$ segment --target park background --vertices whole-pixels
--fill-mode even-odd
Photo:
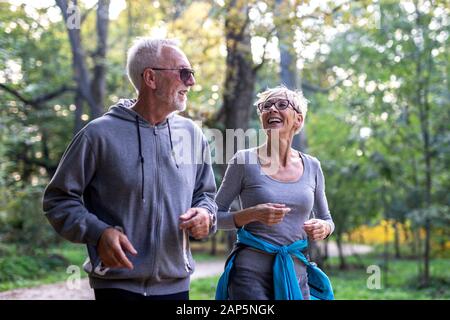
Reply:
[[[9,290],[62,282],[72,275],[68,265],[81,266],[86,257],[84,246],[71,244],[57,236],[44,217],[41,203],[43,190],[56,169],[61,156],[74,134],[122,97],[136,97],[125,71],[126,52],[137,36],[177,37],[196,72],[196,84],[190,92],[185,116],[202,123],[204,128],[239,129],[260,128],[254,104],[257,92],[282,83],[292,89],[302,89],[310,104],[305,127],[295,141],[296,148],[320,158],[326,179],[326,192],[336,229],[331,238],[311,246],[311,256],[331,277],[337,299],[450,299],[449,185],[450,109],[450,8],[448,2],[435,0],[387,1],[355,1],[283,0],[249,1],[231,0],[197,1],[182,0],[162,1],[103,0],[99,1],[37,1],[1,0],[0,9],[0,298],[21,298],[20,294],[8,295]],[[211,240],[191,242],[198,265],[224,261],[235,235],[231,232],[219,231]],[[194,278],[191,299],[213,299],[218,275]],[[381,282],[378,288],[369,288],[368,278],[380,270]],[[218,186],[225,168],[222,164],[214,167]],[[36,298],[44,298],[45,287],[38,287]]]

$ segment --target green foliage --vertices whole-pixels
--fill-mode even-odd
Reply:
[[[64,245],[50,248],[46,250],[37,247],[30,253],[24,253],[21,245],[6,245],[0,246],[0,291],[23,287],[28,287],[48,283],[52,283],[66,280],[68,275],[65,271],[69,265],[75,265],[81,268],[83,263],[86,258],[86,251],[84,246],[65,243]],[[81,276],[87,276],[83,272]]]
[[[2,240],[11,243],[21,243],[22,247],[25,252],[31,252],[36,248],[46,248],[50,245],[58,242],[58,237],[46,220],[43,213],[39,210],[42,206],[41,201],[42,196],[41,191],[41,187],[27,187],[14,193],[14,197],[3,199],[7,204],[0,219],[0,233],[2,236]]]
[[[13,256],[6,258],[1,258],[0,263],[0,283],[3,282],[18,281],[27,278],[36,278],[41,277],[48,273],[65,267],[68,263],[64,259],[58,256],[48,256]]]
[[[377,254],[358,258],[349,258],[350,265],[361,264],[363,266],[341,271],[336,268],[338,264],[338,260],[333,258],[330,262],[331,266],[324,269],[330,278],[335,294],[336,300],[365,300],[394,299],[425,300],[450,299],[449,281],[450,275],[449,271],[450,264],[450,260],[446,259],[437,259],[432,261],[432,272],[433,276],[431,284],[428,288],[420,288],[417,273],[417,263],[412,260],[396,260],[389,264],[387,278],[383,279],[384,270],[381,274],[381,289],[368,289],[367,284],[367,279],[372,274],[365,272],[368,265],[377,265],[382,267],[382,260]],[[191,284],[190,298],[193,300],[210,300],[214,299],[216,287],[219,276],[194,280]],[[387,288],[384,284],[386,279],[388,284]]]
[[[364,223],[370,224],[383,218],[403,222],[410,218],[415,228],[423,227],[426,219],[432,223],[433,241],[441,242],[444,249],[448,238],[448,207],[450,203],[450,179],[449,84],[450,64],[448,27],[450,22],[448,7],[444,1],[434,1],[430,8],[424,1],[404,3],[400,1],[354,1],[332,10],[333,3],[324,4],[334,14],[324,14],[321,6],[300,19],[291,15],[291,6],[281,6],[281,15],[274,14],[276,1],[252,2],[250,25],[253,45],[269,43],[268,49],[278,41],[273,25],[293,40],[290,50],[298,60],[298,78],[303,81],[305,95],[310,101],[305,127],[309,153],[319,158],[325,175],[327,197],[338,235]],[[63,19],[54,19],[59,12],[57,7],[34,9],[29,4],[17,5],[0,2],[0,84],[10,89],[0,88],[0,236],[0,242],[21,244],[20,253],[31,253],[36,248],[45,248],[59,241],[40,210],[42,193],[73,134],[76,117],[89,114],[86,107],[76,110],[71,49]],[[120,98],[136,96],[125,74],[126,50],[135,38],[161,29],[170,37],[178,37],[196,72],[196,86],[191,90],[186,115],[211,127],[224,128],[223,118],[218,116],[224,88],[226,51],[224,24],[229,12],[219,2],[197,1],[193,2],[165,1],[158,7],[143,2],[127,1],[127,8],[110,24],[108,41],[105,109]],[[89,13],[80,1],[81,10],[87,15],[80,31],[88,68],[92,68],[95,61],[96,35],[95,10]],[[267,51],[265,62],[257,73],[256,92],[279,84],[279,61],[276,53]],[[28,261],[17,274],[32,272],[45,262],[40,260],[34,264]],[[426,154],[431,158],[431,191],[426,184]],[[36,100],[63,87],[68,90],[50,99]],[[259,120],[254,110],[249,127],[259,127]],[[6,256],[7,249],[0,245],[0,257]],[[216,180],[220,185],[220,170],[215,170]],[[256,64],[263,57],[254,53]],[[429,190],[431,205],[425,196]],[[430,146],[425,150],[425,136]],[[9,271],[10,263],[3,262]]]
[[[428,220],[436,227],[445,228],[450,225],[450,210],[448,206],[433,206],[423,209],[418,209],[411,211],[408,215],[408,217],[416,227],[424,226],[426,221]]]
[[[436,275],[433,279],[431,285],[425,289],[419,288],[418,272],[417,263],[410,260],[397,260],[389,264],[389,269],[387,278],[388,284],[387,288],[383,284],[383,275],[380,289],[368,289],[366,284],[369,276],[365,269],[361,269],[342,271],[331,271],[327,274],[330,276],[335,292],[336,299],[341,300],[376,300],[380,299],[387,300],[401,300],[405,299],[412,300],[424,300],[449,299],[450,295],[448,277],[449,260],[433,260],[432,265]],[[366,266],[379,263],[379,259],[369,258],[364,260]]]
[[[215,276],[211,277],[193,280],[191,283],[190,292],[190,300],[215,300],[215,293],[217,286],[218,281],[220,276]]]
[[[448,187],[448,128],[449,114],[448,77],[449,55],[444,53],[449,43],[449,36],[444,36],[450,20],[442,2],[436,2],[429,11],[420,1],[415,3],[418,7],[416,11],[404,4],[394,1],[380,1],[379,7],[356,2],[348,9],[355,15],[345,32],[338,33],[330,44],[330,52],[323,64],[329,67],[329,78],[343,83],[331,90],[326,97],[319,93],[312,97],[309,119],[306,126],[311,153],[319,157],[324,168],[331,213],[336,220],[337,232],[345,232],[349,227],[381,218],[395,219],[403,223],[409,216],[415,220],[414,227],[424,227],[425,216],[441,216],[449,204]],[[432,178],[430,191],[426,183],[426,156],[431,158],[430,174]],[[426,192],[431,192],[431,208],[426,202]],[[425,138],[429,136],[430,150],[425,150]],[[381,16],[376,20],[374,10]],[[364,16],[366,21],[355,21]],[[443,224],[432,218],[432,223]]]

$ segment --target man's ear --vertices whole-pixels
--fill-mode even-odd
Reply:
[[[152,89],[156,89],[156,76],[155,71],[149,68],[148,68],[144,70],[142,78],[143,78],[143,85],[150,87]]]

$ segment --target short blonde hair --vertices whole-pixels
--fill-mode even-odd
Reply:
[[[283,96],[293,104],[295,109],[303,116],[303,122],[305,121],[307,110],[308,112],[308,100],[304,96],[302,90],[291,90],[284,86],[285,85],[281,85],[274,88],[270,88],[258,94],[257,95],[257,100],[255,103],[255,107],[262,103],[275,96]],[[294,134],[298,134],[301,130],[303,126],[297,129]],[[260,113],[259,108],[257,113]]]
[[[282,85],[274,88],[270,88],[258,94],[257,95],[257,101],[255,102],[255,106],[258,106],[258,104],[262,103],[274,96],[285,96],[303,116],[304,119],[307,113],[308,105],[308,100],[304,96],[302,90],[297,90],[293,91]]]

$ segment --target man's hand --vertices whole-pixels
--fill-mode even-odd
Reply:
[[[330,233],[331,232],[331,228],[330,224],[323,220],[317,219],[311,219],[309,220],[304,222],[304,229],[308,236],[313,240],[322,240],[326,238]]]
[[[204,208],[191,208],[185,213],[180,216],[180,229],[188,230],[193,237],[197,239],[200,239],[208,236],[210,229],[210,216],[208,211]]]
[[[106,267],[115,268],[124,268],[133,269],[133,265],[126,256],[124,251],[128,252],[135,256],[137,255],[137,252],[129,241],[127,237],[121,232],[113,228],[107,228],[102,234],[97,246],[97,250],[99,255],[102,262]]]

